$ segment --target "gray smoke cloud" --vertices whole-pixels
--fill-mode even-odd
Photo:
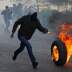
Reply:
[[[53,11],[52,9],[51,14],[52,12],[52,16],[48,18],[48,27],[51,27],[52,31],[54,31],[56,27],[57,26],[65,22],[67,22],[71,23],[72,22],[71,13],[70,11],[64,12],[66,13],[62,12],[64,13],[61,12],[61,13],[57,11]],[[38,0],[42,2],[47,2],[54,5],[61,5],[66,4],[67,7],[67,4],[72,4],[72,0]],[[49,11],[48,12],[49,14]]]
[[[43,2],[49,2],[49,3],[57,5],[65,3],[67,4],[69,2],[71,5],[72,3],[72,1],[70,0],[41,0]],[[39,1],[40,1],[40,0],[39,0]]]

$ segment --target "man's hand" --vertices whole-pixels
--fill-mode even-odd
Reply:
[[[48,33],[48,29],[45,28],[44,33]]]
[[[13,32],[10,37],[13,38],[14,36]]]
[[[51,32],[48,32],[49,35],[53,35],[55,33]]]

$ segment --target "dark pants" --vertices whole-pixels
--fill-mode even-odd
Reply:
[[[24,36],[18,35],[18,37],[21,42],[20,47],[15,51],[14,55],[16,56],[24,50],[25,46],[26,46],[30,59],[32,63],[35,62],[36,62],[35,57],[34,57],[31,45],[28,40],[26,40]]]

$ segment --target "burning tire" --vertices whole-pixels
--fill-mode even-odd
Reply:
[[[66,63],[67,59],[67,50],[65,44],[61,41],[59,40],[57,40],[53,42],[51,48],[51,53],[52,59],[55,64],[59,66],[62,66]]]

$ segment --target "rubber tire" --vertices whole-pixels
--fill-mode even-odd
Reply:
[[[65,62],[66,64],[67,58],[67,52],[65,44],[61,41],[59,40],[57,40],[53,42],[51,46],[51,57],[53,52],[53,47],[56,45],[58,48],[59,53],[59,57],[58,61],[53,60],[54,63],[58,66],[64,66]]]

